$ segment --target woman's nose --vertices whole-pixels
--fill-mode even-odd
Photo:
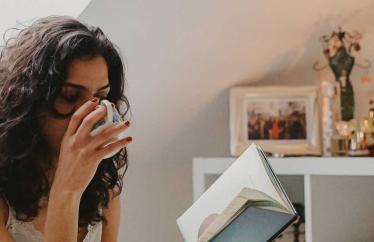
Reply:
[[[85,95],[84,99],[82,100],[83,102],[84,103],[88,101],[93,100],[95,98],[101,99],[100,98],[92,94],[88,94],[90,95]]]

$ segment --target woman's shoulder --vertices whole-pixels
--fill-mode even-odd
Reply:
[[[1,227],[6,225],[8,219],[9,213],[9,209],[8,204],[5,197],[4,196],[0,194],[0,225]]]

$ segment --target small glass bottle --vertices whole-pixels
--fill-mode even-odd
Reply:
[[[367,134],[366,132],[367,138],[367,142],[369,153],[370,156],[374,156],[374,100],[370,100],[369,103],[369,110],[368,125]]]
[[[370,100],[369,103],[369,118],[372,120],[374,120],[374,100]]]

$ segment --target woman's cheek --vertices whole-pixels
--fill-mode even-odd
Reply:
[[[55,104],[55,108],[58,113],[63,114],[68,114],[72,112],[74,110],[76,110],[79,105],[66,103],[66,102],[58,100],[56,100]]]

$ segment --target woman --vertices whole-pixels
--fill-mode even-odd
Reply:
[[[117,50],[99,28],[85,25],[72,18],[63,16],[50,16],[36,21],[28,27],[21,30],[16,37],[8,40],[1,50],[0,63],[0,242],[37,242],[41,241],[92,242],[112,242],[117,241],[120,216],[120,194],[122,190],[122,180],[128,164],[126,146],[132,141],[130,136],[103,147],[104,144],[129,127],[129,122],[122,122],[107,128],[95,136],[88,135],[94,124],[106,116],[106,108],[98,106],[100,99],[105,98],[117,106],[123,120],[129,109],[129,103],[124,94],[125,80],[121,58]],[[113,152],[117,154],[107,159],[102,158]]]

